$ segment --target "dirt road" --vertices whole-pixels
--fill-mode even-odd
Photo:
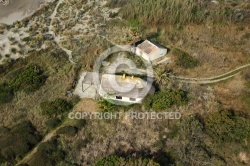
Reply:
[[[246,65],[241,66],[235,69],[220,75],[206,78],[191,78],[179,76],[170,75],[169,78],[174,79],[179,82],[189,83],[206,84],[210,84],[220,82],[231,78],[235,76],[240,73],[243,69],[250,67],[250,64],[246,64]]]

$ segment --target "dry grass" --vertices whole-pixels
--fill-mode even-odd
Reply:
[[[97,102],[92,99],[84,99],[80,101],[74,108],[75,111],[78,112],[97,112],[99,111],[99,107],[97,103]]]

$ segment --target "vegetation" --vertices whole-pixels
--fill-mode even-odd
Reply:
[[[133,159],[131,158],[127,159],[120,157],[118,157],[113,155],[111,156],[110,156],[103,158],[96,162],[94,166],[118,166],[122,165],[137,166],[137,165],[144,166],[160,166],[159,164],[149,159]]]
[[[234,143],[232,142],[240,143],[249,142],[250,140],[250,123],[249,119],[234,115],[234,112],[230,111],[220,111],[222,112],[218,112],[210,114],[205,117],[205,124],[207,133],[215,140],[219,143]]]
[[[74,136],[77,132],[77,128],[72,126],[65,126],[61,128],[57,131],[57,134],[62,134],[68,136]]]
[[[9,84],[4,83],[2,84],[0,84],[0,104],[6,103],[10,102],[13,98],[14,97],[14,93],[13,89],[9,86],[7,85]]]
[[[50,117],[52,116],[56,116],[64,113],[70,111],[68,110],[72,109],[72,104],[69,102],[63,99],[59,98],[58,98],[53,101],[45,101],[40,104],[40,107],[42,111],[42,114]]]
[[[60,144],[61,146],[60,140],[59,142],[57,138],[52,138],[50,141],[40,144],[36,153],[35,154],[28,163],[28,165],[45,166],[51,166],[56,165],[63,161],[64,161],[65,153],[65,151],[61,148]]]
[[[0,148],[1,152],[0,156],[2,156],[1,161],[1,163],[8,162],[13,163],[16,158],[19,158],[24,156],[28,151],[32,149],[33,146],[37,144],[40,140],[41,139],[39,135],[36,131],[36,130],[30,121],[24,121],[26,122],[19,123],[15,125],[11,128],[1,128],[0,131]]]
[[[99,107],[101,111],[106,112],[111,112],[115,110],[116,110],[117,106],[118,105],[113,104],[113,103],[108,101],[104,99],[100,99],[98,102]]]
[[[52,119],[48,119],[45,123],[46,127],[50,130],[53,129],[58,126],[61,122],[62,121],[58,118],[50,118]]]
[[[199,63],[197,59],[193,58],[192,56],[185,52],[179,49],[174,49],[173,53],[176,57],[177,55],[178,60],[177,61],[177,65],[186,69],[190,69],[196,67],[198,64]]]
[[[41,70],[38,66],[34,65],[30,65],[22,71],[21,71],[19,75],[12,80],[10,85],[14,88],[15,91],[17,91],[21,90],[27,92],[32,92],[38,90],[45,82],[46,78],[43,74]]]
[[[186,104],[187,100],[188,100],[186,92],[177,90],[170,90],[166,91],[160,91],[153,95],[151,95],[145,98],[143,102],[143,106],[144,105],[146,109],[151,110],[149,109],[158,110],[164,110],[164,109],[172,107],[174,105],[180,106]]]
[[[178,47],[204,55],[199,57],[200,62],[186,52],[173,49],[179,66],[188,69],[197,68],[187,72],[191,75],[197,75],[203,69],[208,70],[211,76],[248,60],[249,31],[248,24],[230,24],[230,28],[224,25],[231,21],[246,19],[245,15],[249,13],[249,3],[244,0],[234,1],[218,0],[218,4],[211,0],[191,0],[187,1],[175,0],[110,0],[109,6],[114,7],[123,6],[119,11],[119,15],[124,15],[123,19],[118,19],[115,10],[109,11],[99,3],[85,3],[86,0],[69,1],[65,0],[59,7],[54,21],[51,16],[59,0],[43,7],[31,17],[4,28],[0,33],[10,35],[11,48],[6,51],[8,45],[3,40],[1,53],[4,64],[0,66],[0,165],[16,165],[27,154],[27,165],[45,166],[64,165],[70,166],[91,165],[180,165],[249,165],[249,115],[242,114],[250,110],[243,105],[243,101],[250,103],[249,96],[249,87],[243,87],[243,78],[239,76],[229,81],[207,87],[203,85],[180,83],[169,77],[166,73],[176,73],[170,69],[175,66],[162,64],[155,67],[155,71],[159,67],[157,83],[162,91],[157,92],[154,96],[148,96],[143,103],[145,108],[159,111],[171,107],[170,111],[179,111],[182,115],[182,120],[131,120],[125,116],[118,120],[64,120],[65,116],[77,101],[71,94],[82,71],[93,71],[93,66],[98,56],[105,50],[115,44],[127,44],[141,37]],[[121,107],[106,101],[99,101],[101,111],[141,111],[141,105]],[[28,155],[30,151],[42,139],[37,132],[42,132],[43,139],[55,134],[48,142],[40,143],[35,154]],[[138,67],[145,68],[145,64],[135,56],[130,56]],[[58,38],[59,34],[62,38],[55,42],[51,36],[45,36],[50,28]],[[70,62],[67,54],[61,47],[72,51],[72,59],[76,64]],[[184,105],[188,100],[186,92],[179,90],[162,90],[165,89],[182,89],[189,92],[190,104]],[[221,107],[238,109],[234,112],[229,111],[218,111]],[[16,61],[11,53],[18,53],[22,58]],[[29,119],[33,124],[25,125],[18,122]],[[245,154],[246,161],[242,161],[239,154]],[[45,116],[41,116],[38,111],[40,103],[41,111]],[[30,64],[38,64],[28,71]],[[57,133],[51,130],[58,127]],[[108,12],[113,18],[107,18]],[[82,29],[78,24],[86,25]],[[243,9],[248,5],[247,11]],[[201,62],[207,62],[199,66]],[[37,92],[33,93],[22,93],[27,92]]]
[[[233,21],[233,9],[225,6],[219,6],[207,5],[207,2],[202,0],[192,0],[188,1],[176,0],[175,1],[169,0],[149,0],[145,1],[135,0],[127,0],[129,1],[121,0],[111,0],[107,6],[114,7],[122,7],[121,12],[123,16],[128,20],[134,20],[138,19],[142,22],[144,26],[156,26],[170,24],[178,24],[182,25],[195,23],[196,24],[200,24],[209,21],[216,23],[224,22],[228,21],[229,22]]]

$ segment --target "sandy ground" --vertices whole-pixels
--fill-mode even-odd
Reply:
[[[96,101],[92,99],[85,99],[81,100],[75,107],[74,110],[77,112],[97,112],[99,111],[99,107]]]
[[[89,76],[87,76],[88,73],[87,72],[83,72],[81,75],[77,85],[73,94],[76,95],[77,95],[81,98],[89,98],[96,99],[97,97],[97,87],[96,83],[93,82],[93,75],[92,77],[91,72]]]
[[[32,14],[39,8],[41,4],[46,2],[50,0],[10,0],[10,3],[7,5],[1,5],[0,8],[0,23],[11,24],[16,21],[19,21]]]

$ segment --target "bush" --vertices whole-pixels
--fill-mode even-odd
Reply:
[[[26,122],[19,123],[15,125],[10,129],[2,128],[2,132],[6,134],[0,136],[0,149],[1,153],[0,156],[4,156],[4,161],[13,162],[16,158],[20,158],[24,156],[32,147],[40,141],[40,137],[37,133],[36,130],[33,125],[28,121],[24,121]]]
[[[47,155],[39,152],[36,152],[29,162],[28,163],[29,166],[54,166],[53,161],[46,156]]]
[[[14,97],[14,93],[13,89],[6,84],[0,84],[0,104],[6,103],[10,102],[13,98]]]
[[[47,142],[41,143],[38,147],[37,151],[29,162],[28,164],[31,165],[42,166],[46,166],[59,165],[61,164],[57,164],[61,162],[64,164],[62,165],[68,165],[66,164],[65,163],[65,154],[64,150],[61,149],[61,145],[57,138],[53,137],[52,139]],[[62,162],[63,160],[64,162]]]
[[[155,93],[157,94],[151,95],[149,96],[144,99],[143,104],[147,110],[153,109],[154,110],[164,110],[164,109],[172,107],[174,105],[180,106],[186,104],[188,100],[186,92],[177,90],[173,91],[162,91]]]
[[[62,134],[68,136],[74,136],[77,132],[77,128],[76,128],[72,126],[67,126],[63,127],[59,129],[58,128],[57,134]]]
[[[121,7],[127,4],[129,2],[126,0],[110,0],[107,4],[107,6],[112,8]]]
[[[186,69],[190,69],[196,67],[198,64],[199,63],[197,59],[195,59],[190,55],[189,54],[178,49],[174,49],[173,54],[178,57],[177,64],[177,65]]]
[[[75,128],[76,126],[78,130],[79,128],[79,130],[83,128],[85,126],[86,122],[86,120],[82,119],[78,120],[75,120],[74,124]]]
[[[137,166],[137,165],[144,166],[159,166],[161,165],[149,159],[144,159],[138,158],[140,159],[135,159],[131,158],[127,159],[120,157],[114,156],[116,155],[112,155],[101,159],[94,164],[94,166],[118,166],[122,165]]]
[[[38,90],[45,82],[46,78],[42,73],[39,67],[35,65],[30,65],[25,69],[15,78],[11,81],[11,85],[14,89],[16,91],[22,90],[26,92],[32,92]]]
[[[240,143],[249,142],[250,140],[250,120],[239,116],[234,115],[234,112],[224,111],[220,111],[222,112],[217,112],[209,114],[205,117],[205,125],[207,133],[215,140],[220,143],[226,143],[235,142]]]
[[[69,111],[73,107],[72,104],[67,101],[63,99],[57,98],[59,99],[57,99],[53,101],[46,101],[41,103],[40,105],[41,111],[42,109],[42,114],[48,116],[54,116],[62,114]]]
[[[75,144],[75,147],[78,152],[79,150],[80,152],[81,148],[85,148],[90,141],[87,139],[78,139]]]
[[[61,122],[61,120],[57,118],[53,118],[48,120],[45,122],[46,128],[47,126],[49,130],[54,128],[58,126]]]
[[[115,110],[116,110],[117,106],[118,105],[113,104],[113,103],[108,101],[104,99],[100,99],[98,102],[98,105],[101,111],[106,112],[111,112]]]

